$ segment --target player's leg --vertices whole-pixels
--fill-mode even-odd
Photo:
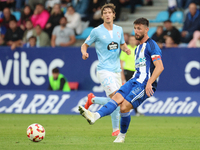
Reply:
[[[121,82],[119,85],[115,83],[115,76],[117,76],[113,73],[108,71],[102,70],[104,71],[98,71],[97,74],[98,79],[102,86],[107,96],[108,97],[98,97],[93,94],[94,93],[89,93],[88,95],[88,99],[85,105],[85,108],[88,109],[90,105],[95,104],[105,105],[110,99],[121,86]],[[121,81],[120,79],[119,83]],[[116,86],[117,85],[119,86]]]
[[[92,124],[97,120],[100,118],[110,114],[118,107],[118,105],[122,103],[124,99],[124,98],[120,93],[116,93],[113,97],[115,98],[113,100],[113,98],[106,104],[102,107],[101,107],[99,111],[95,113],[93,113],[81,106],[79,106],[79,110],[81,115],[86,118],[87,121],[91,124]],[[127,81],[129,82],[127,82],[120,88],[124,96],[128,95],[130,92],[132,88],[132,86],[131,82]]]
[[[123,143],[125,140],[125,136],[129,126],[131,120],[130,111],[132,108],[133,110],[133,107],[131,103],[125,100],[124,100],[122,104],[120,106],[120,113],[121,117],[120,124],[121,129],[119,134],[115,140],[114,139],[114,143]]]
[[[113,129],[112,136],[117,136],[119,134],[120,130],[119,131],[120,116],[120,108],[119,106],[111,113],[111,117],[112,125]],[[112,98],[116,92],[122,85],[121,77],[121,73],[113,73],[113,83],[111,85],[113,93],[108,96],[111,98]]]
[[[130,79],[132,80],[127,81],[131,83],[131,89],[129,93],[129,94],[124,95],[124,91],[126,91],[126,87],[122,86],[118,91],[126,100],[125,99],[121,105],[120,104],[121,120],[120,125],[121,129],[120,133],[114,142],[116,143],[120,143],[124,142],[125,138],[125,135],[129,126],[131,118],[129,113],[131,109],[136,108],[147,98],[144,89],[145,88],[144,85],[142,85],[134,80],[135,79]],[[130,84],[129,85],[130,87]]]
[[[134,73],[134,71],[126,70],[124,70],[125,77],[126,81],[127,81],[132,78],[132,77]],[[139,112],[138,112],[137,108],[134,108],[135,114],[137,116],[143,116],[143,114]]]
[[[95,123],[94,122],[102,117],[109,115],[113,112],[124,99],[121,94],[117,93],[115,97],[116,99],[114,100],[112,99],[106,104],[102,107],[97,112],[93,113],[81,106],[79,106],[79,111],[82,116],[85,117],[87,121],[91,124]]]
[[[88,99],[85,105],[85,108],[88,109],[90,105],[95,104],[105,105],[107,103],[111,100],[111,98],[103,97],[96,97],[92,94],[94,93],[90,93],[89,95],[88,93]],[[112,129],[113,128],[112,136],[117,136],[119,133],[120,132],[119,129],[120,113],[119,115],[120,108],[118,107],[117,106],[116,110],[113,111],[113,113],[111,113]],[[110,97],[112,97],[111,95]]]
[[[95,104],[105,105],[110,99],[111,98],[105,97],[98,97],[93,94],[94,93],[89,93],[88,96],[87,103],[86,101],[85,108],[88,109],[90,105]]]
[[[105,71],[98,71],[97,74],[99,80],[101,84],[104,89],[105,93],[106,91],[107,98],[105,97],[96,97],[92,98],[93,103],[95,103],[105,105],[114,95],[117,90],[121,87],[122,83],[121,78],[121,74],[119,73],[115,73],[107,71],[103,70]],[[112,136],[117,136],[119,134],[119,130],[120,114],[119,115],[120,108],[116,108],[111,115],[112,127],[113,129]]]

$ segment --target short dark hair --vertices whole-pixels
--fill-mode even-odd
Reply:
[[[31,22],[32,24],[32,22],[28,17],[25,21],[25,24],[27,22]]]
[[[42,3],[38,3],[34,6],[40,6],[44,7]]]
[[[59,73],[59,69],[58,68],[54,68],[52,71],[52,73]]]
[[[61,17],[59,21],[64,18],[67,22],[67,18],[64,16],[62,17]]]
[[[41,25],[38,24],[34,27],[38,27],[37,26],[41,28],[39,29],[42,29]]]
[[[69,4],[65,7],[70,8],[70,7],[73,8],[75,11],[75,9],[72,4]]]
[[[17,22],[16,18],[12,18],[9,22],[13,21],[16,22]]]
[[[133,24],[139,24],[146,25],[148,28],[149,24],[149,21],[145,18],[139,18],[135,20]]]
[[[163,22],[166,23],[168,23],[166,22],[172,23],[171,20],[167,20]]]
[[[33,36],[29,37],[29,40],[33,38],[34,38],[36,42],[37,40],[36,36],[31,35]]]

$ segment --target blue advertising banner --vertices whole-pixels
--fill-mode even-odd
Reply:
[[[162,58],[165,70],[163,72],[160,77],[159,83],[158,86],[158,90],[167,91],[200,91],[200,49],[198,48],[169,48],[171,49],[166,49],[162,50]]]
[[[79,90],[90,90],[98,84],[99,85],[95,72],[96,66],[94,66],[97,62],[97,57],[94,48],[89,48],[88,50],[90,54],[90,58],[86,61],[82,60],[82,56],[79,48],[72,47],[64,48],[19,48],[13,52],[8,47],[2,47],[0,53],[0,89],[16,89],[35,90],[42,89],[44,90],[48,88],[49,81],[48,80],[49,75],[51,75],[52,69],[56,67],[60,68],[60,73],[64,74],[69,81],[75,81],[79,82]]]
[[[96,73],[96,69],[98,62],[96,53],[94,48],[88,48],[89,58],[86,60],[82,60],[82,56],[80,51],[80,47],[52,48],[51,47],[45,48],[19,48],[14,51],[7,47],[1,47],[0,54],[0,90],[47,90],[49,82],[48,78],[53,68],[58,67],[61,73],[65,75],[69,81],[74,81],[79,82],[79,90],[89,90],[95,92],[103,92],[103,89],[100,85]],[[200,49],[176,48],[171,48],[162,50],[162,58],[164,65],[165,69],[159,78],[158,87],[158,91],[200,91]]]
[[[6,91],[2,90],[0,96],[0,113],[9,113],[32,114],[79,114],[78,106],[84,105],[87,100],[87,94],[92,91],[81,91],[67,92],[33,91]],[[138,111],[142,113],[147,116],[156,116],[160,115],[165,116],[200,116],[200,92],[156,92],[153,97],[148,99],[138,107]],[[94,104],[90,106],[89,110],[93,111],[97,111],[102,105]],[[101,92],[93,93],[97,96],[105,96],[105,93]],[[135,115],[133,110],[131,115]]]

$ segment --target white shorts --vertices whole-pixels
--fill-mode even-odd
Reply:
[[[106,93],[107,97],[109,97],[109,95],[118,90],[122,85],[121,74],[120,72],[118,73],[111,72],[106,70],[99,70],[101,71],[97,71],[97,76],[99,80],[99,81],[103,87],[103,88]]]

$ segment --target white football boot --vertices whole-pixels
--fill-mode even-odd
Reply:
[[[94,124],[95,120],[94,117],[94,113],[93,113],[86,109],[82,106],[79,106],[79,111],[81,115],[85,118],[86,118],[86,119],[89,123],[90,125]]]
[[[125,134],[123,134],[120,132],[117,137],[113,142],[116,143],[124,143],[125,139]]]

